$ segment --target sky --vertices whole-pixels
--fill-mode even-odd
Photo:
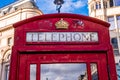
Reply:
[[[85,63],[61,63],[63,64],[59,63],[54,63],[56,64],[41,64],[41,68],[40,72],[41,70],[40,74],[41,72],[40,76],[41,80],[78,80],[79,77],[83,75],[85,75],[87,68]],[[30,65],[30,80],[36,80],[36,65],[32,64],[34,65]]]
[[[88,0],[64,0],[64,4],[63,4],[61,9],[61,13],[73,13],[77,14],[88,15]],[[36,0],[37,5],[41,11],[45,14],[53,13],[57,13],[56,9],[56,5],[52,2],[54,2],[54,0]]]
[[[75,64],[71,63],[68,63],[64,64],[41,64],[41,80],[78,80],[78,79],[81,75],[85,75],[86,69],[86,64],[83,63],[79,64],[73,63]]]
[[[7,5],[16,1],[18,0],[0,0],[0,8],[1,8]]]
[[[87,4],[88,0],[64,0],[64,4],[63,4],[61,9],[61,13],[73,13],[77,14],[88,15],[88,5]],[[57,13],[56,6],[53,2],[55,1],[53,0],[34,0],[41,11],[45,14]],[[16,0],[0,0],[0,8],[2,8],[2,7],[7,5],[15,1],[18,1]]]

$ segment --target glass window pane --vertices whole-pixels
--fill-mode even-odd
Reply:
[[[88,80],[87,77],[87,73],[86,69],[87,71],[86,64],[84,63],[78,63],[80,64],[76,63],[62,63],[64,64],[60,63],[62,64],[56,63],[58,64],[41,64],[41,80]]]
[[[117,24],[120,29],[120,16],[117,16]]]
[[[120,80],[120,61],[117,65],[116,63],[117,74],[118,80]]]
[[[104,8],[105,8],[109,7],[108,6],[106,1],[103,2]]]
[[[117,20],[120,20],[120,16],[117,16]]]
[[[118,45],[117,38],[112,38],[111,41],[112,45],[114,49],[118,49]]]
[[[36,64],[31,64],[30,67],[30,80],[36,80]]]
[[[96,9],[99,9],[99,5],[96,1]]]
[[[114,21],[114,17],[112,16],[113,17],[108,17],[108,22],[110,22]]]
[[[97,64],[96,63],[92,63],[90,64],[91,68],[91,74],[92,80],[98,80],[98,75]]]
[[[101,9],[101,3],[99,1],[99,9]]]
[[[9,38],[8,39],[8,45],[12,45],[12,37],[11,37]]]
[[[108,17],[108,21],[110,24],[110,30],[116,29],[115,28],[114,17],[112,16],[113,17]]]
[[[113,0],[110,0],[110,7],[113,7]]]
[[[6,80],[8,80],[9,76],[9,65],[6,65],[5,69],[6,75]]]
[[[119,54],[118,45],[117,38],[112,38],[111,41],[114,52],[115,55],[118,55]]]
[[[119,55],[119,50],[118,49],[114,49],[114,55]]]
[[[120,0],[114,0],[115,6],[120,6]]]
[[[101,7],[101,3],[100,2],[96,2],[96,9],[100,9]]]

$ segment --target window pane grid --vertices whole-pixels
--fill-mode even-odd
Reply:
[[[75,63],[66,63],[60,64],[62,63],[59,63],[55,64],[41,64],[41,80],[88,80],[87,74],[87,70],[86,65],[85,63],[79,63],[81,64]]]
[[[6,75],[5,74],[6,78],[5,80],[8,80],[9,76],[9,67],[11,66],[7,65],[6,65],[5,69]]]
[[[36,66],[37,68],[36,64],[30,64],[30,80],[36,80]]]
[[[110,26],[110,30],[111,30],[115,29],[115,25],[114,18],[113,16],[109,17],[108,16],[108,21],[111,25]]]
[[[98,75],[97,64],[96,63],[92,63],[90,64],[91,68],[91,72],[92,80],[98,80]]]
[[[120,29],[120,16],[117,16],[117,25]]]

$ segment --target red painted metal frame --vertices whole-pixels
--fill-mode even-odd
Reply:
[[[51,52],[56,53],[61,53],[66,52],[71,54],[75,52],[86,54],[86,58],[88,58],[87,54],[92,53],[94,53],[90,55],[94,55],[97,51],[97,55],[101,54],[100,52],[105,55],[106,55],[106,66],[104,65],[102,66],[107,67],[108,71],[109,79],[112,80],[117,80],[116,73],[114,58],[112,47],[110,44],[109,29],[109,24],[100,20],[93,18],[81,15],[73,14],[67,14],[65,13],[61,14],[50,14],[39,16],[38,16],[21,21],[15,24],[14,25],[15,30],[14,41],[14,46],[13,46],[11,59],[10,72],[9,80],[20,80],[22,73],[24,73],[26,69],[21,66],[27,64],[23,61],[27,59],[25,57],[21,57],[23,53],[27,55],[36,53],[37,52],[41,53],[44,52],[50,53]],[[49,32],[58,32],[79,32],[98,32],[99,40],[97,43],[71,43],[67,43],[63,42],[57,43],[50,43],[46,42],[45,44],[39,43],[27,43],[26,40],[26,32],[32,32],[30,31]],[[69,23],[69,28],[66,30],[58,30],[54,24],[61,19],[62,18]],[[73,25],[72,20],[82,20],[84,23],[84,28],[74,28]],[[108,77],[101,74],[99,75],[101,76]],[[89,62],[89,58],[88,60],[85,62]],[[103,67],[102,70],[104,70]],[[21,73],[20,75],[19,73],[19,72]],[[100,79],[103,80],[105,79]],[[42,23],[42,27],[41,25]],[[20,71],[18,70],[20,69]],[[89,80],[91,80],[90,78]],[[22,61],[24,62],[21,62]],[[104,71],[103,72],[104,74]]]
[[[91,63],[95,63],[99,65],[98,68],[98,75],[102,77],[99,77],[99,80],[108,80],[108,77],[105,76],[108,76],[107,71],[106,59],[106,55],[101,53],[102,54],[95,54],[97,53],[93,54],[89,53],[85,54],[81,54],[78,52],[79,53],[75,52],[72,52],[72,54],[67,52],[66,54],[58,54],[54,52],[52,54],[46,53],[48,54],[33,54],[27,55],[23,53],[20,60],[21,68],[19,71],[20,71],[20,75],[18,76],[24,76],[19,78],[21,79],[19,80],[24,80],[25,76],[27,76],[26,79],[27,80],[31,80],[29,79],[30,77],[29,78],[30,70],[30,64],[36,64],[37,66],[37,77],[38,79],[36,80],[40,80],[40,64],[45,64],[56,63],[54,64],[59,63],[86,63],[87,65],[87,73],[89,73],[88,76],[89,80],[91,80],[90,64]],[[27,71],[26,73],[23,73],[23,68],[24,70],[24,72]],[[86,56],[90,56],[88,57],[86,59]],[[54,63],[53,61],[54,59]],[[27,62],[27,66],[26,64]],[[103,72],[104,70],[104,74]],[[56,57],[57,56],[59,57]],[[26,66],[23,66],[24,65]]]

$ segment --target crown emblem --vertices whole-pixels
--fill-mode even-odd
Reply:
[[[69,23],[67,21],[63,20],[63,18],[60,19],[62,20],[60,20],[55,23],[56,29],[68,29]]]

